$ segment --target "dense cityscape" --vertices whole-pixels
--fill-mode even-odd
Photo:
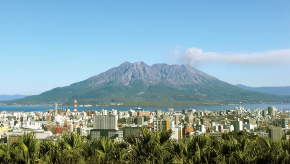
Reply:
[[[137,108],[126,111],[118,111],[114,109],[110,111],[105,110],[99,111],[95,111],[77,112],[77,100],[75,99],[75,105],[74,110],[58,108],[56,103],[55,109],[46,110],[44,113],[40,112],[35,113],[31,112],[9,111],[2,111],[0,115],[1,120],[1,139],[9,146],[21,136],[27,133],[32,132],[36,134],[36,139],[43,140],[53,140],[62,136],[59,134],[72,132],[84,136],[89,136],[94,139],[95,138],[107,137],[112,139],[121,140],[125,137],[131,135],[140,135],[141,129],[146,128],[152,131],[172,131],[171,138],[176,140],[205,133],[211,136],[221,137],[223,133],[227,133],[233,131],[243,131],[250,135],[256,135],[265,138],[269,138],[274,141],[282,139],[289,139],[288,131],[290,130],[288,123],[288,115],[289,113],[271,106],[266,109],[257,109],[255,110],[245,109],[241,106],[230,110],[208,111],[197,111],[194,109],[182,109],[182,111],[176,111],[172,108],[168,108],[167,112],[157,109],[154,111],[145,111],[141,108]]]

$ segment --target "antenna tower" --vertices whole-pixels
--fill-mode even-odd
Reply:
[[[77,113],[77,101],[75,97],[74,104],[74,113]]]

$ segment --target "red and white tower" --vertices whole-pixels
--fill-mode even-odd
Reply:
[[[77,101],[75,97],[74,104],[74,113],[77,113]]]

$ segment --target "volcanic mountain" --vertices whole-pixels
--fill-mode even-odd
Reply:
[[[51,90],[35,96],[29,96],[25,98],[6,102],[7,104],[11,103],[26,104],[52,104],[56,102],[65,105],[72,105],[74,99],[77,98],[78,104],[107,105],[140,106],[181,106],[194,105],[217,104],[240,103],[281,102],[289,102],[290,98],[286,96],[271,95],[258,92],[245,90],[225,82],[221,81],[216,78],[194,68],[188,65],[178,65],[156,64],[149,66],[143,62],[132,63],[126,62],[119,66],[80,82],[65,87],[55,88]]]

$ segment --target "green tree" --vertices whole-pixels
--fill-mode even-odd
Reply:
[[[127,156],[127,158],[130,162],[131,163],[142,163],[146,162],[157,163],[167,163],[170,161],[171,157],[169,150],[170,146],[170,140],[169,140],[171,133],[171,131],[165,131],[167,132],[162,131],[153,133],[154,132],[152,132],[146,128],[142,128],[141,133],[142,131],[141,136],[129,136],[124,139],[131,147]]]
[[[40,144],[39,140],[36,140],[35,138],[35,134],[33,133],[27,133],[29,134],[25,134],[19,138],[17,142],[12,144],[9,150],[10,151],[11,159],[13,159],[13,162],[20,163],[29,163],[27,164],[33,163],[37,163],[39,155]]]

